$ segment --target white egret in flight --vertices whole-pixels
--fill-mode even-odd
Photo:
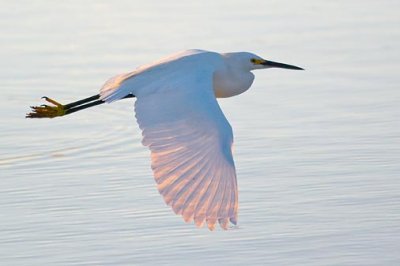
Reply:
[[[184,221],[193,221],[198,226],[202,226],[205,222],[212,231],[217,221],[223,229],[227,229],[230,223],[237,225],[238,195],[235,166],[232,155],[233,136],[231,127],[220,108],[216,99],[234,96],[242,93],[249,89],[254,79],[253,70],[271,68],[279,68],[303,70],[299,67],[265,60],[258,56],[247,52],[227,53],[218,53],[200,50],[189,50],[178,53],[154,63],[140,67],[134,71],[116,76],[107,81],[101,89],[100,94],[75,102],[63,105],[45,96],[46,101],[52,104],[33,107],[31,113],[27,114],[27,118],[51,118],[65,115],[100,104],[113,102],[125,98],[136,97],[135,107],[136,117],[143,136],[143,144],[149,147],[151,154],[151,165],[158,189],[167,204],[171,206],[174,212],[183,216]]]

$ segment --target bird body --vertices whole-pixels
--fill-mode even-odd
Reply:
[[[102,99],[110,102],[124,97],[124,95],[131,94],[138,96],[144,94],[157,92],[160,90],[170,89],[165,84],[169,87],[180,82],[186,82],[191,73],[198,75],[211,75],[213,79],[212,87],[217,98],[222,98],[231,97],[242,93],[249,89],[254,79],[254,75],[249,70],[257,69],[250,63],[250,58],[260,58],[257,56],[246,52],[234,53],[226,53],[222,54],[203,50],[188,50],[170,56],[151,64],[140,67],[132,72],[127,73],[116,76],[107,81],[101,90],[100,94]]]
[[[118,75],[108,80],[103,86],[100,91],[101,99],[107,102],[111,102],[122,98],[128,94],[132,94],[138,97],[172,89],[181,83],[186,84],[184,83],[192,77],[192,73],[200,76],[201,72],[211,73],[217,64],[221,64],[220,59],[216,53],[199,50],[189,50],[174,54],[150,64],[139,67],[134,71]],[[202,61],[209,62],[211,64],[202,64]]]
[[[185,221],[194,221],[198,227],[206,223],[209,229],[213,230],[218,222],[223,229],[227,229],[230,223],[237,224],[238,194],[235,166],[232,153],[233,137],[232,129],[219,106],[216,98],[223,98],[238,95],[249,89],[254,79],[253,70],[272,67],[292,69],[302,69],[294,66],[265,60],[258,56],[247,52],[221,54],[202,50],[187,50],[138,68],[131,72],[115,76],[107,81],[100,90],[100,94],[68,105],[62,105],[48,98],[45,99],[57,106],[33,107],[33,112],[26,117],[52,117],[59,116],[105,102],[112,102],[133,95],[137,98],[135,105],[136,118],[143,135],[142,143],[151,150],[151,166],[158,189],[167,204],[171,206],[174,212],[181,215]]]

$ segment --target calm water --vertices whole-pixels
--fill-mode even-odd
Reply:
[[[0,87],[1,91],[0,120],[0,265],[6,265],[252,265],[400,265],[400,259],[400,89],[400,28],[400,1],[213,1],[192,2],[177,1],[139,1],[33,1],[27,2],[1,1],[0,18]],[[258,71],[253,89],[239,97],[221,100],[220,104],[235,130],[235,155],[240,193],[239,227],[231,230],[211,232],[186,224],[165,205],[155,186],[150,168],[149,153],[140,143],[140,133],[133,114],[133,100],[125,100],[111,105],[101,106],[63,118],[50,120],[25,120],[24,115],[30,105],[41,103],[40,96],[51,96],[65,103],[95,94],[106,78],[186,48],[199,48],[217,51],[252,51],[269,59],[298,65],[308,69],[303,72],[276,70]]]

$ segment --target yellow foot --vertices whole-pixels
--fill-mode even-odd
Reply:
[[[25,118],[52,118],[65,115],[66,111],[63,105],[52,99],[45,96],[44,95],[43,99],[52,104],[53,104],[53,106],[47,105],[35,106],[31,106],[32,112],[28,113]]]

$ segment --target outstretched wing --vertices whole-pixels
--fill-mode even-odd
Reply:
[[[201,226],[206,222],[211,231],[217,222],[226,230],[230,222],[236,225],[238,202],[238,194],[235,168],[231,149],[233,142],[232,129],[221,110],[214,95],[212,87],[212,73],[205,73],[201,71],[186,71],[191,73],[172,85],[165,85],[163,89],[159,89],[154,93],[139,95],[135,104],[136,117],[143,134],[143,144],[151,150],[152,167],[159,191],[167,204],[171,206],[175,213],[182,215],[185,221],[194,221],[197,226]]]

